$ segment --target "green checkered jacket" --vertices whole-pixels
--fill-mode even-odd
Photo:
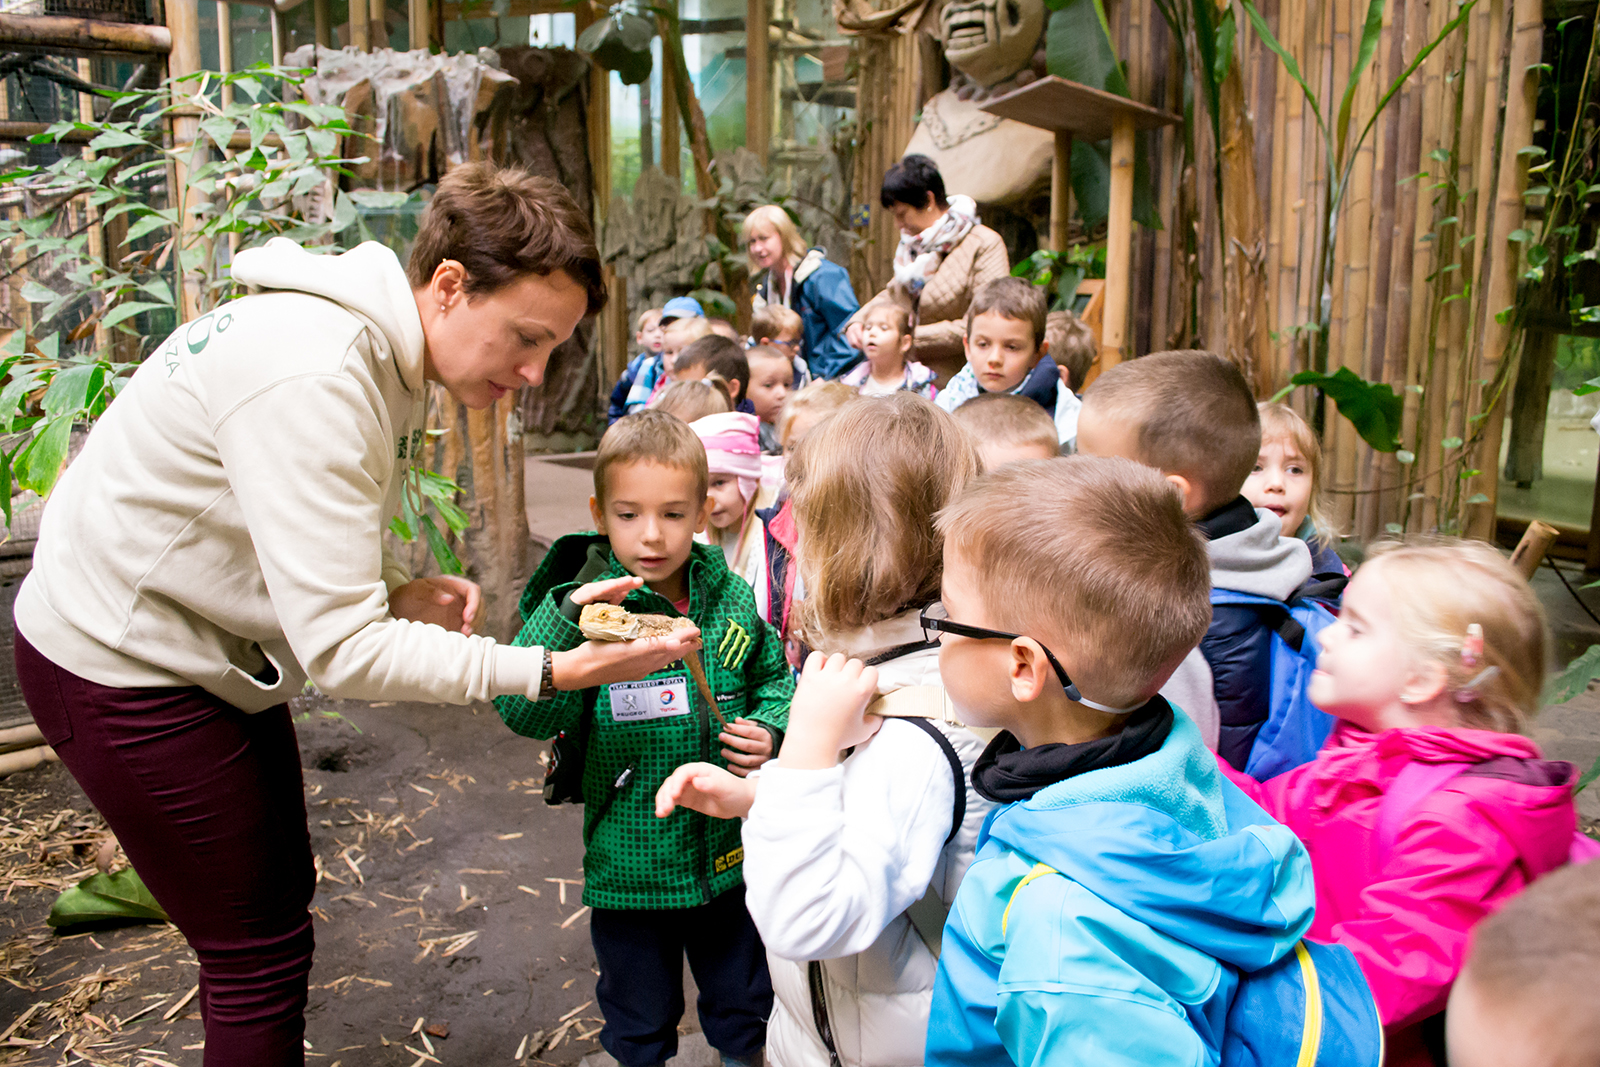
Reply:
[[[582,716],[593,716],[583,765],[585,905],[615,909],[668,909],[701,905],[742,882],[740,821],[716,819],[681,808],[664,820],[654,817],[654,798],[659,785],[680,765],[698,760],[726,766],[715,737],[721,728],[681,662],[638,683],[564,692],[537,703],[519,695],[496,698],[495,705],[505,723],[519,734],[544,739],[565,731],[573,737]],[[750,587],[727,568],[721,548],[696,543],[689,561],[690,617],[701,630],[703,664],[721,712],[730,723],[739,715],[770,726],[780,739],[795,686],[777,633],[758,616]],[[581,583],[626,576],[603,535],[573,534],[556,541],[529,583],[520,605],[524,624],[513,644],[567,651],[583,641],[568,594]],[[629,596],[624,606],[639,613],[679,614],[668,600],[644,587]],[[629,767],[633,771],[620,791],[614,785]],[[662,680],[681,684],[647,686]]]

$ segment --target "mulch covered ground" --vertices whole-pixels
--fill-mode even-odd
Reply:
[[[491,709],[311,700],[296,702],[309,819],[319,878],[313,907],[318,945],[307,1017],[308,1063],[329,1066],[548,1063],[567,1067],[595,1048],[600,1019],[593,1003],[593,958],[581,894],[581,808],[545,806],[541,794],[543,745],[511,734]],[[0,781],[0,1064],[200,1065],[203,1052],[194,956],[173,926],[147,924],[60,936],[44,924],[55,895],[95,871],[97,858],[121,866],[103,822],[58,763]]]

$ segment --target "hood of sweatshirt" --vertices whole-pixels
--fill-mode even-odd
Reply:
[[[1209,515],[1198,524],[1208,537],[1212,587],[1285,601],[1312,575],[1311,555],[1306,543],[1296,538],[1282,536],[1280,519],[1265,509],[1253,509],[1242,496]]]
[[[824,634],[818,646],[830,653],[842,653],[849,657],[864,659],[894,652],[889,658],[876,664],[878,672],[878,692],[884,695],[906,687],[943,685],[939,673],[937,643],[926,643],[920,624],[920,609],[914,609],[862,628],[838,634]]]
[[[1156,752],[1127,764],[1091,770],[1039,791],[1033,798],[998,809],[987,835],[1005,847],[1053,867],[1141,923],[1242,970],[1255,970],[1280,959],[1307,930],[1313,918],[1314,894],[1309,858],[1297,838],[1221,777],[1193,722],[1178,715],[1165,743]]]
[[[368,319],[381,332],[406,387],[415,394],[423,391],[425,337],[409,281],[394,251],[376,242],[366,242],[343,254],[325,255],[310,252],[287,238],[277,237],[262,246],[237,253],[232,263],[232,277],[240,283],[262,289],[305,293],[331,300]]]

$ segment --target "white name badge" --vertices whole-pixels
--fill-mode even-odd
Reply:
[[[692,711],[689,699],[686,679],[679,677],[610,684],[608,690],[612,719],[617,722],[631,722],[686,715]]]

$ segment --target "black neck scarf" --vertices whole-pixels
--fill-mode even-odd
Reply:
[[[1024,749],[1012,734],[1003,731],[994,738],[974,765],[971,778],[976,791],[991,802],[1007,803],[1029,799],[1043,788],[1088,771],[1131,763],[1158,750],[1170,734],[1175,718],[1171,707],[1164,698],[1157,696],[1131,714],[1121,731],[1112,736],[1078,744],[1051,743]]]

